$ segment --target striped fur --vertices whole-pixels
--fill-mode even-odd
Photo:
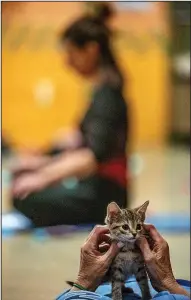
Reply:
[[[110,279],[112,283],[112,300],[122,300],[122,290],[125,280],[132,275],[135,275],[138,284],[141,290],[142,295],[142,299],[147,300],[151,299],[150,291],[149,289],[147,275],[145,268],[143,257],[139,249],[135,243],[136,239],[145,234],[142,226],[144,222],[145,218],[145,214],[149,201],[148,201],[139,207],[131,210],[127,209],[120,209],[117,204],[113,202],[108,205],[107,214],[105,221],[109,228],[112,240],[120,241],[124,243],[124,246],[114,260],[111,266],[110,271]]]

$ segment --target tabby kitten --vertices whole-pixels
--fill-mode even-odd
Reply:
[[[107,215],[105,221],[109,228],[111,239],[124,244],[120,251],[114,260],[111,266],[109,274],[110,274],[110,279],[112,283],[112,300],[122,300],[122,290],[125,280],[131,275],[135,275],[137,281],[141,290],[142,295],[142,299],[147,300],[151,299],[151,297],[143,257],[140,249],[136,246],[135,242],[137,238],[144,234],[143,224],[145,220],[145,213],[149,203],[147,200],[144,204],[137,208],[133,209],[120,209],[118,205],[114,202],[109,204],[107,210]]]

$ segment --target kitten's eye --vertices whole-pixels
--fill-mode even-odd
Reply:
[[[137,224],[136,230],[141,230],[141,225],[139,224]]]
[[[129,228],[130,227],[126,224],[122,226],[123,231],[124,230],[128,230]]]

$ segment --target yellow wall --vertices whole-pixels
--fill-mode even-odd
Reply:
[[[4,133],[16,148],[44,148],[48,146],[56,130],[62,127],[73,125],[75,119],[80,117],[86,106],[88,93],[85,82],[74,74],[67,70],[56,48],[56,39],[58,30],[82,12],[83,3],[39,2],[25,2],[15,3],[3,3],[3,29],[2,70],[2,125]],[[167,134],[168,122],[168,92],[169,88],[168,73],[168,58],[161,40],[156,35],[155,31],[166,35],[167,31],[165,3],[153,3],[151,10],[144,13],[120,12],[112,24],[116,30],[124,31],[123,36],[117,39],[115,44],[121,64],[128,82],[126,90],[132,107],[134,124],[132,139],[134,147],[146,146],[163,143]],[[36,101],[36,97],[43,100],[43,91],[36,92],[37,86],[43,87],[43,83],[50,88],[50,102],[43,103]],[[48,34],[44,38],[43,31],[45,27]],[[51,87],[53,90],[51,95]]]

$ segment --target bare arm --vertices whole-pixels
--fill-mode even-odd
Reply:
[[[45,178],[46,183],[45,183],[47,186],[64,179],[75,176],[76,177],[81,178],[86,177],[96,172],[97,167],[97,163],[95,157],[93,153],[90,149],[86,148],[82,148],[73,152],[71,152],[67,154],[59,155],[57,158],[47,165],[41,168],[38,172],[40,177]]]
[[[16,176],[23,172],[30,171],[34,171],[44,166],[50,162],[51,161],[51,157],[44,155],[24,155],[17,157],[14,161],[9,164],[10,172],[11,170],[12,174]]]
[[[58,149],[67,151],[70,150],[75,150],[81,147],[83,143],[83,137],[81,131],[77,128],[72,128],[68,129],[63,131],[64,130],[58,131],[53,141],[53,147]]]
[[[20,155],[10,163],[10,168],[11,172],[15,175],[18,175],[23,172],[30,171],[34,171],[42,167],[43,167],[55,159],[58,154],[53,158],[47,152],[47,155],[35,154]],[[64,149],[64,153],[66,153],[69,151],[74,151],[79,147],[82,145],[82,141],[83,139],[81,134],[79,130],[75,129],[71,129],[66,132],[61,131],[59,134],[58,132],[53,144],[54,148],[60,150],[61,153]]]
[[[14,196],[18,198],[23,199],[28,195],[32,193],[37,192],[55,183],[70,177],[75,177],[82,178],[90,175],[95,173],[97,169],[97,162],[95,157],[93,153],[90,149],[86,148],[82,148],[73,152],[69,152],[68,154],[61,154],[56,158],[52,160],[49,164],[31,173],[31,172],[19,176],[14,180],[12,188],[12,192]]]

